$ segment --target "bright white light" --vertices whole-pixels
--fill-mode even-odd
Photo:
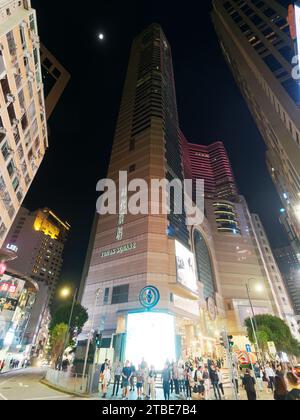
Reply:
[[[11,346],[12,342],[13,344],[15,334],[14,330],[12,330],[10,329],[7,333],[4,340],[4,346],[7,347]]]
[[[294,209],[296,217],[298,222],[300,223],[300,205],[297,205]]]
[[[263,285],[259,284],[258,283],[255,287],[256,292],[260,293],[263,292],[264,288]]]
[[[104,34],[102,33],[99,34],[99,39],[102,40],[104,40]]]
[[[193,291],[197,291],[198,289],[194,257],[193,253],[190,251],[178,241],[175,241],[175,247],[177,267],[177,281],[189,289]]]
[[[174,317],[168,314],[160,313],[145,312],[145,313],[128,314],[127,331],[126,358],[137,367],[141,363],[143,358],[149,366],[152,365],[158,370],[162,370],[166,361],[171,361],[176,359],[175,344],[175,328]]]

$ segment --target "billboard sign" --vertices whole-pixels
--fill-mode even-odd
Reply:
[[[193,253],[190,251],[178,241],[176,239],[175,244],[176,261],[177,275],[177,282],[194,292],[198,292],[198,288],[196,275],[195,262]]]

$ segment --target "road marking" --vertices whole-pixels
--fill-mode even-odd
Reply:
[[[5,396],[0,393],[0,397],[2,400],[6,400],[7,401],[8,400]]]
[[[24,399],[27,400],[46,400],[59,399],[72,398],[72,396],[70,395],[65,395],[63,396],[56,396],[42,397],[36,398]]]

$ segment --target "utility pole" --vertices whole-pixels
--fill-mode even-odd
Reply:
[[[233,398],[234,400],[238,400],[238,396],[235,382],[234,367],[234,362],[232,356],[228,333],[225,327],[221,334],[221,343],[225,349],[226,351],[227,359],[229,366],[228,365],[229,370],[230,380],[233,388]]]

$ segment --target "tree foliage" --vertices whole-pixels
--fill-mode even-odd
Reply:
[[[75,303],[72,317],[70,329],[72,333],[76,328],[78,333],[81,333],[83,327],[88,319],[88,313],[86,309],[81,305],[79,303]],[[56,326],[62,323],[68,325],[71,312],[72,308],[72,303],[68,303],[60,306],[52,315],[52,320],[50,326],[50,331]]]
[[[264,352],[268,350],[267,343],[270,342],[274,342],[278,352],[284,352],[288,354],[296,356],[300,356],[300,344],[292,335],[289,326],[281,319],[277,317],[270,315],[257,315],[255,319],[258,330],[257,332],[257,336],[260,346]],[[248,335],[251,342],[254,343],[255,341],[250,318],[247,318],[245,322],[248,331]]]
[[[53,366],[54,367],[55,367],[64,350],[64,345],[66,341],[68,332],[68,325],[67,325],[63,323],[56,325],[50,332],[50,343],[51,355],[51,359]]]

